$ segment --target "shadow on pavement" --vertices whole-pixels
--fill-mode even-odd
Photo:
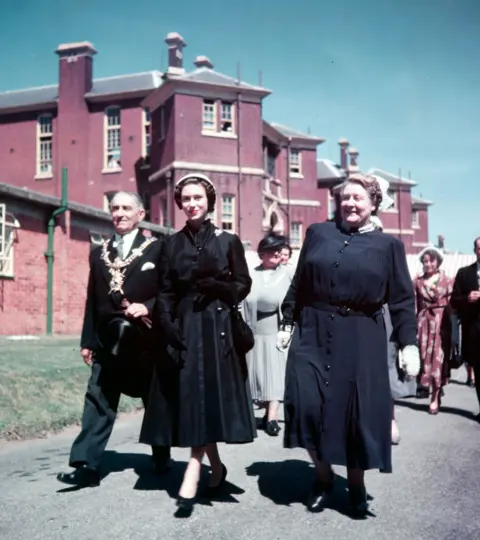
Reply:
[[[444,413],[460,416],[466,418],[475,422],[477,422],[475,415],[472,412],[442,404],[439,411],[439,415]],[[395,402],[395,406],[409,408],[411,409],[428,413],[429,405],[424,403],[408,402],[399,400]]]
[[[257,462],[246,468],[247,475],[258,477],[258,487],[260,494],[278,505],[289,506],[295,503],[300,503],[306,506],[308,495],[315,477],[314,468],[308,462],[300,460],[288,460],[277,462]],[[334,490],[327,507],[351,518],[348,510],[348,484],[346,478],[335,473]],[[375,517],[370,511],[368,516]],[[372,500],[370,494],[367,499]]]

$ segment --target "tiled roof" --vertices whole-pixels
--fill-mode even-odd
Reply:
[[[329,180],[338,179],[339,181],[346,177],[346,173],[336,164],[333,161],[325,159],[317,160],[317,180]]]
[[[458,270],[462,267],[472,264],[476,259],[474,254],[452,253],[448,253],[444,255],[444,259],[441,267],[449,277],[454,278]],[[422,271],[422,265],[417,255],[408,254],[407,257],[407,262],[412,279],[419,275]]]
[[[307,134],[296,131],[288,127],[284,126],[280,124],[271,122],[271,126],[273,127],[283,135],[287,137],[303,139],[315,141],[324,141],[324,139]]]
[[[58,95],[58,85],[49,85],[51,86],[46,86],[14,91],[0,92],[0,109],[19,107],[23,107],[31,105],[39,105],[56,102]]]
[[[92,91],[85,95],[90,97],[120,93],[125,93],[139,91],[147,91],[155,89],[162,84],[161,72],[156,71],[124,75],[98,79],[94,79]],[[58,85],[46,86],[21,90],[4,92],[0,93],[0,109],[19,108],[37,104],[39,105],[54,102],[58,99]]]
[[[255,90],[266,94],[270,94],[270,91],[262,87],[249,84],[218,72],[212,69],[205,67],[201,67],[177,78],[181,80],[188,80],[201,83],[223,86],[229,86],[237,88],[242,88],[248,90]]]
[[[150,71],[148,72],[140,73],[97,79],[93,80],[93,90],[85,95],[89,97],[119,93],[124,93],[147,90],[152,90],[159,87],[162,83],[162,73],[158,71]]]
[[[377,168],[373,168],[368,171],[368,174],[371,174],[379,176],[383,178],[392,184],[403,184],[413,186],[418,185],[415,181],[401,177],[397,174],[393,174],[382,170]]]

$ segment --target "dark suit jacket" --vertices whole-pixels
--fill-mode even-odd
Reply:
[[[479,290],[477,271],[477,262],[473,264],[459,269],[455,279],[450,302],[454,310],[456,310],[461,322],[462,332],[462,355],[463,359],[470,364],[474,362],[480,362],[480,301],[469,303],[468,298],[469,293],[474,290]]]
[[[162,240],[155,239],[152,243],[147,246],[140,257],[136,258],[126,269],[123,288],[124,294],[116,293],[109,293],[110,289],[109,283],[111,278],[108,268],[101,258],[102,252],[102,245],[91,251],[90,258],[90,266],[85,313],[81,341],[81,347],[91,349],[95,352],[99,347],[99,340],[98,331],[102,324],[109,319],[122,313],[121,302],[124,296],[130,303],[142,303],[147,307],[151,316],[158,289],[159,273],[159,259]],[[132,250],[139,247],[146,240],[139,230],[132,246]],[[109,243],[108,248],[111,254],[110,261],[116,257],[112,238]],[[153,268],[142,270],[145,263],[154,264]]]

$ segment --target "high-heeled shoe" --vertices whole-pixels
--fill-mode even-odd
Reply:
[[[442,395],[443,394],[439,393],[437,401],[437,406],[438,407],[434,408],[431,407],[432,403],[430,404],[428,412],[432,415],[437,415],[439,411],[441,404],[442,399]]]
[[[323,511],[326,507],[328,503],[328,499],[333,491],[334,481],[334,475],[333,471],[330,471],[330,476],[329,480],[325,481],[321,481],[317,479],[314,483],[309,494],[307,504],[307,510],[313,513],[318,513]]]
[[[348,491],[349,489],[349,512],[353,518],[361,519],[366,517],[369,509],[367,492],[364,485],[359,485],[349,484]]]
[[[191,498],[185,498],[179,495],[178,494],[176,502],[177,509],[176,514],[175,512],[176,517],[188,517],[192,514],[196,500],[195,496]]]
[[[272,421],[268,421],[265,429],[266,433],[270,436],[278,436],[279,433],[281,429],[279,425],[277,420],[270,420]]]
[[[222,462],[222,475],[220,480],[218,484],[214,486],[207,486],[202,494],[205,498],[213,498],[219,495],[225,485],[228,472],[224,464]]]

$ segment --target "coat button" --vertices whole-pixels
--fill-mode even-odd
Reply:
[[[221,332],[220,335],[222,337],[226,336],[225,335],[225,332]]]
[[[329,386],[329,382],[327,381],[324,382],[325,387],[328,387]]]
[[[334,287],[336,286],[336,281],[334,280],[331,281],[331,286]]]
[[[218,312],[222,311],[222,307],[217,307],[217,311],[220,311]]]
[[[330,369],[330,365],[325,365],[326,372],[327,371],[331,370]]]
[[[335,268],[338,268],[339,267],[339,263],[337,262],[335,262],[334,265]]]
[[[328,333],[327,331],[327,335],[329,338],[333,337],[333,334],[330,330]]]
[[[345,246],[348,246],[349,245],[349,241],[345,240],[344,243]]]
[[[344,249],[343,248],[339,250],[339,253],[343,253],[344,251]]]
[[[334,320],[335,316],[332,314],[329,315],[329,320],[332,321]]]

